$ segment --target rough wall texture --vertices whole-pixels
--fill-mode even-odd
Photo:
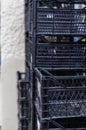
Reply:
[[[16,86],[17,80],[16,75],[16,71],[24,71],[24,34],[24,0],[2,0],[1,3],[2,3],[1,8],[1,29],[1,44],[2,62],[1,71],[2,89],[2,126],[2,130],[18,130],[18,117],[17,96],[17,90]]]
[[[24,28],[24,4],[23,0],[2,0],[2,26],[1,24],[2,28],[2,54],[3,52],[2,58],[5,59],[3,58],[7,59],[13,56],[15,57],[13,58],[23,57],[24,51],[22,42],[23,44],[24,40],[23,32]]]

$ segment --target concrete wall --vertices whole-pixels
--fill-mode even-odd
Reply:
[[[1,8],[1,29],[1,46],[2,60],[1,71],[2,89],[2,118],[3,116],[2,123],[2,130],[18,130],[18,120],[17,113],[18,115],[17,102],[17,93],[16,82],[17,84],[16,72],[17,70],[22,71],[24,71],[25,66],[24,65],[24,42],[25,44],[24,37],[24,0],[2,0],[1,3],[2,3]]]

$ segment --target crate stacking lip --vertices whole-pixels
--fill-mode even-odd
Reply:
[[[86,10],[84,9],[57,9],[43,8],[41,8],[41,7],[37,9],[37,34],[40,35],[44,34],[46,35],[50,34],[49,35],[76,35],[76,36],[79,35],[86,35]]]
[[[58,44],[50,43],[39,43],[37,44],[36,55],[36,66],[41,67],[45,67],[49,68],[47,67],[51,68],[49,67],[53,68],[51,67],[62,68],[78,68],[76,69],[80,68],[85,69],[86,67],[86,44],[84,43],[56,43]]]
[[[86,3],[86,0],[42,0],[45,2],[52,2],[65,3]]]
[[[49,76],[48,74],[47,74],[37,69],[36,70],[36,79],[35,77],[36,85],[36,108],[41,118],[59,118],[76,117],[86,117],[86,76],[78,75],[58,76],[54,76],[53,78],[51,71]]]
[[[55,119],[51,120],[53,119],[47,120],[45,120],[41,121],[37,113],[36,116],[36,121],[35,122],[37,130],[86,130],[86,125],[84,124],[86,120],[86,118],[81,119],[83,118],[79,119],[81,118],[73,118],[75,119],[70,118],[66,119],[68,118],[62,119]]]

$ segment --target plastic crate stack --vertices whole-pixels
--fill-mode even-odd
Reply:
[[[31,101],[30,107],[31,109],[31,116],[30,120],[31,124],[29,130],[86,130],[86,0],[29,0],[27,17],[28,21],[26,27],[26,77],[29,81],[30,85],[29,86],[29,93]]]
[[[18,81],[17,85],[18,93],[18,127],[19,125],[18,130],[28,130],[29,128],[29,121],[28,123],[29,119],[29,114],[30,116],[29,109],[29,101],[28,97],[29,99],[28,92],[28,82],[26,82],[25,77],[25,73],[21,73],[19,72],[17,73]]]

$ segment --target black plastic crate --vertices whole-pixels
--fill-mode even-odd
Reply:
[[[27,129],[28,130],[28,124],[29,126],[28,121],[30,116],[29,109],[29,91],[28,93],[29,82],[25,80],[26,76],[25,73],[22,73],[18,72],[17,74],[18,80],[17,84],[18,94],[18,117],[19,125],[18,123],[19,129],[19,130],[23,130]]]
[[[35,78],[36,90],[35,88],[36,92],[36,108],[41,118],[60,118],[77,117],[86,117],[86,76],[83,76],[84,73],[82,72],[78,72],[78,73],[71,71],[70,72],[68,71],[53,71],[36,69],[36,80]],[[62,75],[64,76],[61,76]]]
[[[82,42],[80,43],[38,43],[36,47],[36,57],[35,62],[36,60],[36,66],[40,67],[53,68],[59,68],[59,69],[63,68],[64,69],[71,68],[80,69],[78,68],[85,69],[86,67],[86,44]]]
[[[37,9],[37,34],[41,35],[43,34],[50,35],[48,34],[53,35],[53,34],[56,35],[86,35],[86,10],[84,9],[58,9],[42,8],[41,7]]]

